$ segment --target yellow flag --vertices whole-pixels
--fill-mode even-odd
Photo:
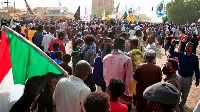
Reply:
[[[110,13],[108,13],[107,17],[106,15],[106,20],[110,20]]]
[[[25,32],[24,31],[26,27],[25,26],[21,26],[21,32]]]

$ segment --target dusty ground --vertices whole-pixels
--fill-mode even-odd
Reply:
[[[185,110],[185,112],[192,112],[196,105],[200,99],[200,86],[196,87],[195,84],[195,77],[193,77],[193,83],[189,94],[188,97],[185,107],[186,107]],[[161,48],[163,47],[157,44],[157,58],[156,56],[157,65],[161,67],[162,68],[165,63],[167,59],[167,57],[164,52],[165,52],[163,48]],[[71,41],[69,41],[66,46],[66,49],[67,53],[71,53]],[[198,46],[197,50],[197,54],[199,58],[200,56],[200,46]],[[136,110],[134,108],[133,112]],[[165,77],[164,75],[163,78]]]

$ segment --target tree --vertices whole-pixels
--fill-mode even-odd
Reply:
[[[15,8],[15,10],[14,9],[14,7],[10,6],[7,8],[8,7],[3,7],[4,10],[8,10],[9,8],[10,12],[14,13],[14,11],[16,12],[21,12],[20,9]]]
[[[107,14],[112,12],[114,9],[114,8],[107,6],[102,7],[97,8],[97,11],[96,9],[97,12],[95,12],[98,18],[100,15],[102,18],[102,14],[105,9],[105,16],[107,16]]]
[[[196,22],[200,16],[200,13],[198,12],[200,9],[200,0],[174,0],[170,2],[167,5],[166,10],[167,8],[167,13],[169,20],[169,22],[173,20],[174,23],[177,24],[186,24],[188,22],[190,24]]]

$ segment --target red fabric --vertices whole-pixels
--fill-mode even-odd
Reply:
[[[119,102],[115,102],[109,101],[110,103],[111,108],[111,112],[128,112],[128,107],[126,105],[122,104]]]
[[[11,63],[10,48],[10,42],[8,38],[5,33],[5,32],[2,31],[1,34],[0,50],[0,84],[4,78],[12,67]]]
[[[51,43],[49,44],[50,52],[55,50],[53,48],[53,43],[56,42],[58,42],[60,45],[60,50],[64,53],[66,53],[65,47],[61,40],[59,39],[52,39]]]

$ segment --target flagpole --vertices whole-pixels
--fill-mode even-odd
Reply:
[[[12,34],[16,35],[19,39],[26,43],[30,46],[34,48],[35,50],[39,52],[53,64],[62,72],[65,76],[70,77],[68,73],[60,66],[54,61],[45,53],[38,47],[34,44],[25,38],[21,35],[9,28],[10,27],[3,26],[2,31],[6,31],[7,33],[7,31],[11,33]]]

